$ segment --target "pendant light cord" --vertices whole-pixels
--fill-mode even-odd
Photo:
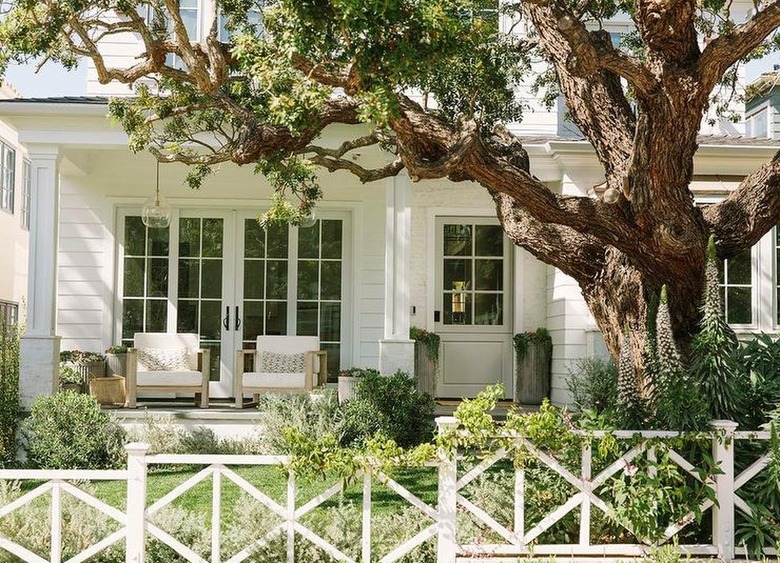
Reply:
[[[155,198],[156,206],[158,207],[160,206],[159,193],[159,182],[160,168],[160,164],[158,159],[156,159],[156,200]]]

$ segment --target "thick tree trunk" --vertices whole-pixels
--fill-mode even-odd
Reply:
[[[667,284],[674,332],[680,351],[685,355],[689,347],[691,336],[698,331],[699,306],[704,280],[704,256],[698,267],[667,271],[663,280],[640,270],[630,264],[624,255],[613,249],[608,249],[604,267],[597,280],[579,280],[585,300],[598,325],[610,354],[617,360],[622,339],[628,337],[633,362],[637,372],[639,389],[645,392],[649,383],[643,375],[644,361],[643,353],[646,349],[648,336],[647,321],[650,303],[659,296],[662,284]]]

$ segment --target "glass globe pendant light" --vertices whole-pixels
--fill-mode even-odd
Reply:
[[[304,228],[308,228],[312,227],[316,224],[317,220],[316,215],[313,208],[309,214],[305,216],[301,219],[299,223],[299,227]]]
[[[159,167],[159,161],[156,161],[156,186],[155,195],[146,200],[142,209],[142,220],[143,224],[150,228],[166,228],[170,225],[171,219],[171,207],[164,198],[160,195]]]

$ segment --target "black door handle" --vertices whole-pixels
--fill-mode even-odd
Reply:
[[[229,313],[230,307],[226,305],[226,314],[224,318],[222,323],[225,330],[229,330],[229,326],[230,322]]]
[[[241,325],[241,320],[239,317],[239,306],[235,306],[235,330],[239,329]]]

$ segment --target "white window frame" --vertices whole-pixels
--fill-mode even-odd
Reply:
[[[0,208],[13,215],[15,210],[16,164],[17,160],[16,155],[17,151],[4,141],[0,140]],[[10,167],[7,166],[7,154],[13,155],[13,161]]]
[[[31,212],[32,171],[31,162],[26,159],[23,160],[22,189],[22,194],[20,216],[21,227],[26,230],[30,230]]]
[[[745,116],[745,137],[760,139],[772,138],[773,134],[772,127],[771,118],[773,114],[770,102],[768,101],[755,108]],[[756,135],[754,129],[755,119],[762,114],[766,117],[766,129],[763,135]]]

